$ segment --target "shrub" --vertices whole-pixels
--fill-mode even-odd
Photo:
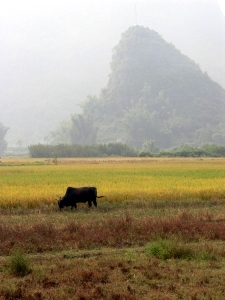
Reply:
[[[56,162],[57,157],[98,157],[111,156],[134,157],[138,157],[138,151],[134,148],[125,144],[119,143],[108,143],[106,144],[83,145],[73,144],[67,144],[49,145],[41,144],[35,145],[31,145],[28,147],[29,151],[31,157],[36,158],[44,157],[49,158],[53,157],[53,162]]]
[[[137,155],[140,157],[154,157],[154,156],[151,152],[147,151],[142,151]]]
[[[31,270],[29,262],[27,258],[21,250],[15,250],[17,251],[13,251],[10,257],[10,263],[9,265],[11,273],[17,276],[23,277],[30,273]]]
[[[161,240],[161,239],[147,245],[147,252],[152,256],[165,260],[173,258],[184,259],[191,259],[194,255],[191,250],[186,246],[180,244],[175,241],[169,240]]]

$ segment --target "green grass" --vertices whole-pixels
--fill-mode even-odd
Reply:
[[[199,250],[194,248],[192,244],[192,247],[190,244],[184,243],[175,238],[176,239],[158,239],[152,242],[147,244],[146,247],[147,254],[153,257],[164,260],[172,259],[195,260],[200,260],[205,261],[212,260],[216,260],[216,255],[213,253],[209,253],[203,249]]]
[[[171,240],[161,240],[161,239],[148,244],[146,248],[149,254],[149,255],[165,260],[173,258],[176,259],[190,259],[194,257],[194,253],[193,252],[189,247],[179,243],[179,242]]]
[[[30,264],[28,259],[26,255],[24,254],[22,250],[18,249],[15,250],[11,252],[9,263],[9,269],[11,273],[17,276],[23,277],[29,274],[31,270]]]

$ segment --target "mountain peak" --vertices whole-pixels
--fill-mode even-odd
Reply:
[[[213,135],[221,133],[221,142],[225,140],[222,133],[225,128],[224,112],[225,108],[225,92],[221,86],[213,81],[207,74],[202,72],[200,68],[195,62],[175,48],[172,44],[168,43],[156,32],[145,27],[137,25],[129,28],[123,33],[118,45],[114,47],[108,84],[101,94],[97,102],[93,101],[91,105],[96,105],[96,120],[99,128],[98,141],[111,141],[117,139],[123,139],[139,148],[145,141],[155,141],[157,146],[168,147],[185,142],[200,144],[203,140],[207,142],[213,141]],[[88,113],[87,101],[84,107],[84,114]]]

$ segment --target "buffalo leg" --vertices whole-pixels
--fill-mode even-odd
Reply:
[[[73,208],[77,209],[77,206],[75,202],[71,207],[71,210],[73,210]]]

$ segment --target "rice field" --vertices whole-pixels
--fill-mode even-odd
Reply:
[[[225,159],[209,158],[200,159],[196,158],[177,159],[161,158],[139,158],[135,159],[113,158],[103,158],[101,159],[59,159],[57,164],[41,159],[37,160],[27,159],[4,159],[0,166],[0,187],[1,191],[0,202],[0,208],[8,208],[21,206],[31,208],[55,204],[57,198],[64,195],[67,186],[96,186],[98,190],[98,195],[104,195],[105,197],[98,201],[111,202],[117,202],[137,200],[148,201],[179,201],[192,199],[199,200],[225,199]]]

